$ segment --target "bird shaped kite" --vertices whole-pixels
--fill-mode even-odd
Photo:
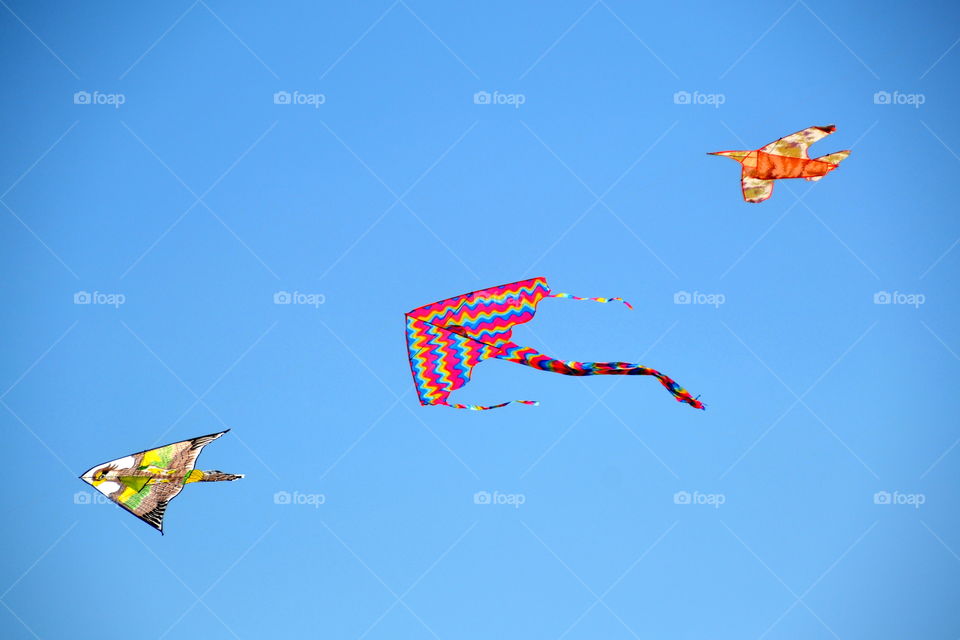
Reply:
[[[163,519],[167,505],[188,483],[203,482],[232,481],[244,476],[217,471],[202,471],[194,468],[199,454],[205,445],[222,436],[229,430],[199,437],[132,454],[119,459],[97,465],[80,477],[109,499],[151,526],[163,533]]]
[[[775,141],[757,150],[749,151],[725,151],[713,152],[709,154],[732,158],[742,164],[742,174],[741,178],[743,197],[746,202],[753,203],[762,202],[771,196],[775,179],[804,178],[809,181],[817,181],[831,171],[838,167],[840,162],[849,156],[850,150],[840,151],[816,158],[810,159],[807,153],[808,147],[836,130],[834,124],[823,127],[813,126]]]
[[[406,314],[406,333],[411,369],[421,405],[443,405],[459,409],[486,410],[505,406],[508,402],[490,406],[449,403],[448,398],[451,392],[463,386],[469,381],[473,367],[488,358],[497,358],[556,373],[575,376],[602,375],[653,375],[678,400],[701,410],[705,406],[669,377],[653,369],[636,364],[623,362],[588,362],[562,361],[547,356],[530,347],[518,345],[511,341],[513,327],[531,320],[540,301],[547,297],[603,302],[620,301],[632,309],[632,305],[620,298],[581,298],[564,293],[551,293],[545,278],[534,278],[477,291],[437,302],[412,310]],[[538,402],[520,400],[524,405]]]

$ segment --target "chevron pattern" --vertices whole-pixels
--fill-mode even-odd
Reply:
[[[483,360],[498,355],[501,346],[510,341],[513,326],[526,322],[533,318],[538,302],[550,292],[545,278],[536,278],[469,293],[414,309],[406,314],[406,331],[411,367],[421,405],[445,404],[450,393],[468,383],[473,367]],[[508,403],[495,406],[459,405],[455,407],[479,410],[496,408]]]

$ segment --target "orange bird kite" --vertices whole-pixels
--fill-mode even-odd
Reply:
[[[749,151],[725,151],[713,152],[709,154],[732,158],[742,165],[741,183],[744,200],[751,203],[762,202],[771,196],[775,179],[804,178],[810,181],[816,181],[838,167],[840,162],[849,156],[850,150],[840,151],[812,159],[807,156],[807,147],[837,130],[834,124],[822,127],[813,126],[775,141],[757,150]]]

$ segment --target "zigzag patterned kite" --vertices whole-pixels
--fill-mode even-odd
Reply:
[[[551,293],[545,278],[534,278],[469,293],[414,309],[406,314],[406,335],[412,372],[421,405],[443,405],[461,409],[484,410],[505,406],[509,402],[488,406],[447,403],[450,393],[468,383],[473,367],[487,358],[495,357],[546,371],[576,376],[597,375],[652,375],[678,400],[701,410],[705,406],[669,377],[655,370],[632,363],[618,362],[595,363],[558,360],[512,342],[512,327],[527,322],[533,318],[538,303],[545,297],[568,298],[601,302],[619,301],[632,308],[623,298],[581,298],[563,293]],[[538,404],[533,401],[519,400],[525,404]]]

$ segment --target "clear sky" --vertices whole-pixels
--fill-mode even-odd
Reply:
[[[0,636],[7,638],[709,638],[956,638],[960,633],[960,435],[954,389],[960,379],[957,192],[960,8],[954,3],[841,3],[806,0],[765,3],[492,2],[238,3],[81,3],[0,1],[2,101],[0,175],[4,357],[0,369],[5,466],[1,485]],[[418,405],[409,373],[402,313],[447,296],[536,276],[575,296],[624,296],[637,308],[549,299],[514,338],[563,359],[637,361],[664,371],[708,404],[704,413],[674,402],[651,378],[569,378],[498,361],[484,362],[453,402],[542,401],[481,413]],[[91,494],[77,475],[98,462],[226,427],[233,431],[204,450],[199,467],[247,474],[241,482],[190,486],[168,507],[164,536]],[[833,124],[838,130],[811,149],[817,155],[853,148],[852,156],[821,182],[785,181],[764,204],[742,202],[737,164],[705,152],[758,147],[807,126]],[[279,292],[297,293],[292,304],[274,304]]]

